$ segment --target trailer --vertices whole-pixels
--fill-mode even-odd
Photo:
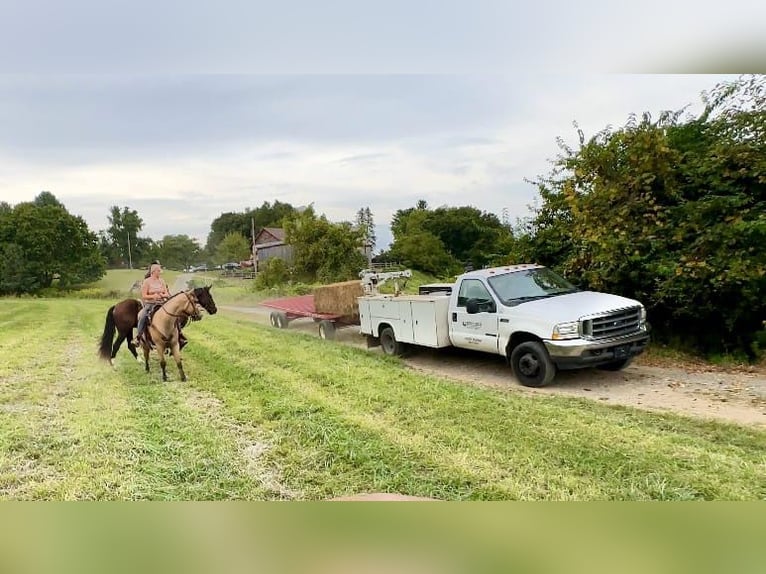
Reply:
[[[283,329],[287,328],[290,322],[296,319],[311,318],[318,326],[320,338],[333,340],[338,329],[360,325],[359,319],[351,320],[345,315],[317,312],[313,293],[299,296],[286,297],[264,301],[259,304],[275,310],[270,313],[270,323],[273,327]],[[380,272],[366,269],[361,271],[359,275],[363,291],[368,294],[375,294],[380,286],[390,280],[406,279],[412,276],[412,272],[408,270],[402,271]],[[396,282],[395,293],[399,293],[399,286]]]

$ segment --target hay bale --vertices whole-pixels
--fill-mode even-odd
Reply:
[[[354,280],[321,286],[314,289],[314,302],[316,311],[320,313],[334,314],[341,315],[341,320],[348,321],[357,321],[359,317],[359,311],[357,297],[364,295],[364,290],[359,280]]]

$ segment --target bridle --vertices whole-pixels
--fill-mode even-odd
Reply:
[[[161,305],[161,308],[164,312],[173,317],[180,318],[185,315],[195,319],[197,319],[201,317],[197,304],[196,298],[191,295],[190,292],[185,291],[181,293],[183,293],[187,299],[187,303],[182,310],[184,312],[181,314],[176,314],[169,311],[164,307],[166,303],[170,301],[169,299]],[[185,309],[190,305],[193,311],[190,313],[186,312]]]

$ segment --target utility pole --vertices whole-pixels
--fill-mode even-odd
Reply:
[[[251,255],[253,267],[254,274],[257,270],[256,267],[256,259],[255,238],[255,234],[254,219],[255,218],[251,217]]]
[[[132,271],[132,257],[131,250],[130,235],[129,231],[127,232],[128,244],[129,266],[129,267]]]

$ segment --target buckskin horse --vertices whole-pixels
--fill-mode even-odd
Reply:
[[[136,348],[133,344],[133,329],[137,327],[138,321],[138,315],[142,307],[141,301],[134,299],[125,299],[109,308],[106,315],[105,325],[99,348],[99,356],[113,365],[113,361],[123,341],[127,341],[128,349],[135,358],[140,361]],[[168,311],[176,316],[178,326],[175,330],[176,344],[180,333],[180,328],[184,327],[189,319],[199,320],[200,316],[196,306],[199,305],[211,315],[217,313],[217,308],[210,292],[210,285],[180,292],[168,298],[162,306],[168,305],[177,297],[184,294],[183,301],[180,299],[172,304],[174,308],[178,302],[183,303],[184,312],[177,312],[168,307]],[[144,347],[144,360],[147,372],[149,349]],[[162,358],[167,350],[172,350],[172,346],[165,344],[161,352]],[[188,309],[187,301],[195,301],[193,312]],[[143,334],[151,336],[149,329],[152,319]],[[115,330],[118,334],[117,340],[113,343]],[[158,313],[161,307],[157,307],[154,314]],[[165,373],[163,364],[163,377]]]

